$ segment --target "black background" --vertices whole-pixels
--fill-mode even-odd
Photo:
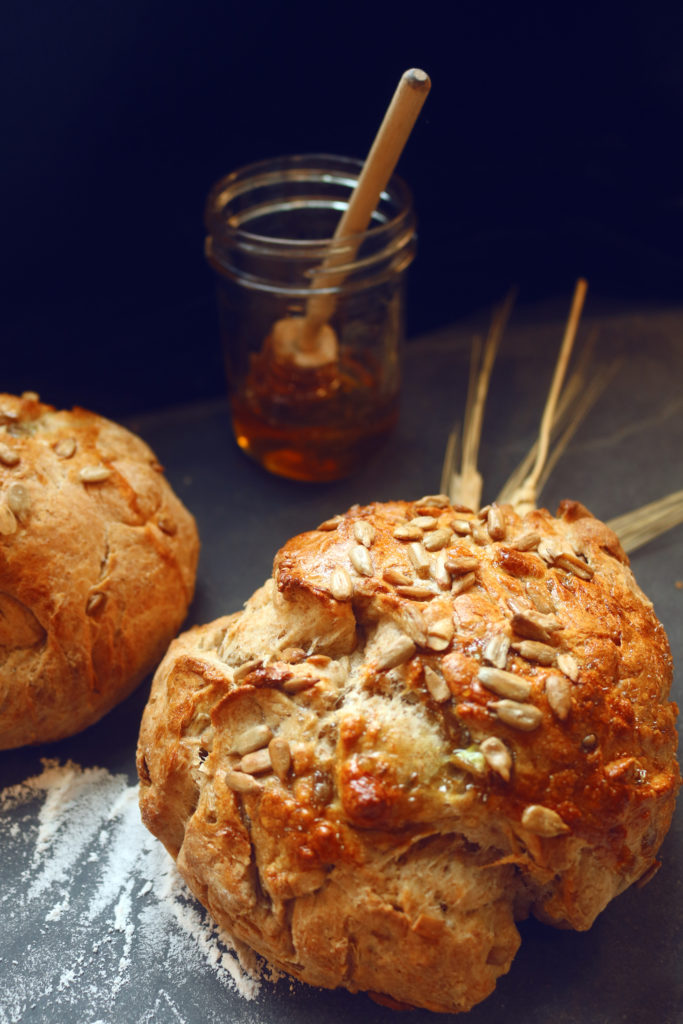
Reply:
[[[589,5],[488,3],[352,4],[151,0],[36,0],[30,4],[13,0],[3,8],[4,152],[2,167],[2,390],[35,389],[56,405],[82,404],[115,416],[224,392],[211,280],[202,255],[204,198],[214,180],[245,162],[286,153],[324,151],[364,157],[401,72],[414,65],[429,72],[434,86],[398,169],[413,191],[419,219],[419,252],[409,278],[408,334],[413,337],[493,304],[512,282],[519,285],[521,304],[550,296],[570,296],[576,276],[587,275],[593,296],[669,303],[680,298],[683,267],[683,162],[681,158],[683,16],[655,3]]]

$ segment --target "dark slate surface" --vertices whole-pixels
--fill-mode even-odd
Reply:
[[[410,346],[401,422],[396,436],[354,479],[327,485],[303,485],[268,476],[236,450],[224,401],[194,405],[137,417],[128,423],[154,447],[179,494],[196,515],[203,543],[197,590],[189,621],[202,622],[236,609],[269,573],[275,551],[288,537],[357,502],[416,496],[437,491],[445,439],[454,417],[462,412],[467,376],[467,352],[472,330],[487,328],[482,319],[419,341]],[[494,994],[463,1019],[473,1024],[508,1022],[571,1024],[675,1024],[683,1020],[682,932],[683,806],[662,849],[663,867],[646,889],[629,891],[611,904],[588,933],[559,932],[531,921],[520,924],[523,945],[509,974],[500,981]],[[598,351],[602,358],[621,352],[622,363],[608,390],[590,414],[551,477],[541,502],[552,509],[564,496],[579,499],[600,517],[609,518],[683,487],[683,310],[593,310],[581,329],[584,336],[594,323],[600,327]],[[56,992],[21,1008],[3,1007],[3,981],[39,962],[44,907],[17,923],[0,902],[0,1021],[126,1024],[227,1021],[237,1024],[342,1024],[357,1019],[389,1024],[397,1015],[362,996],[325,992],[287,983],[265,984],[251,1002],[220,985],[212,968],[169,971],[161,948],[156,964],[131,964],[128,978],[105,1015],[87,1010],[90,985],[101,991],[110,984],[106,970],[86,964],[72,985],[69,1005]],[[538,308],[509,329],[494,374],[479,462],[485,478],[484,500],[491,499],[532,440],[562,332],[564,309]],[[52,746],[0,754],[0,787],[18,782],[39,771],[43,756],[103,767],[134,779],[134,753],[139,719],[149,683],[107,718],[81,735]],[[683,665],[683,563],[683,525],[633,555],[633,569],[669,633],[676,665]],[[0,875],[11,889],[27,864],[0,857]],[[87,871],[71,894],[72,907],[88,903]],[[414,1011],[410,1024],[427,1024],[440,1018],[426,1011]],[[683,698],[680,674],[674,685],[674,697]]]

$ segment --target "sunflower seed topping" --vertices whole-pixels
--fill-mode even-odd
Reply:
[[[551,642],[553,633],[563,629],[562,623],[553,615],[533,614],[529,612],[523,613],[518,612],[513,614],[511,624],[516,633],[525,638],[546,643]]]
[[[233,682],[236,683],[262,664],[262,661],[259,657],[254,659],[250,659],[234,669],[233,676]]]
[[[499,696],[516,700],[526,700],[531,692],[531,682],[513,673],[492,666],[483,666],[479,669],[477,678],[486,688]]]
[[[332,574],[330,582],[330,592],[336,601],[345,602],[352,598],[354,591],[354,587],[352,579],[348,572],[343,567],[337,567]]]
[[[540,805],[533,804],[527,806],[522,814],[521,821],[522,826],[531,832],[545,838],[550,838],[569,833],[571,830],[559,815],[551,809]]]
[[[389,566],[383,572],[382,577],[384,581],[395,586],[407,586],[413,583],[413,576],[404,570],[397,566]]]
[[[94,615],[103,608],[106,601],[106,594],[102,592],[95,592],[90,595],[86,604],[86,615]]]
[[[70,458],[75,454],[76,448],[76,442],[74,438],[61,438],[54,444],[54,451],[57,457],[64,459]]]
[[[454,532],[462,536],[470,535],[472,532],[472,524],[469,520],[455,519],[449,524]]]
[[[456,575],[462,574],[474,571],[479,566],[480,562],[478,558],[470,556],[447,556],[445,560],[445,566],[449,573]]]
[[[450,644],[454,635],[454,625],[452,617],[444,617],[431,624],[428,626],[426,642],[428,648],[437,651],[444,651]]]
[[[282,737],[275,737],[269,742],[268,750],[273,770],[279,779],[283,782],[288,774],[292,763],[291,750],[288,741]]]
[[[7,536],[15,533],[17,529],[17,521],[14,514],[7,504],[3,503],[0,506],[0,535]]]
[[[452,762],[458,767],[467,772],[480,776],[485,775],[486,762],[484,756],[479,748],[472,746],[473,747],[456,749],[452,752],[451,757]]]
[[[552,711],[560,721],[566,720],[570,713],[572,702],[572,687],[570,681],[564,676],[557,674],[550,674],[546,680],[545,685],[545,693]]]
[[[409,660],[415,652],[416,648],[412,640],[404,634],[397,634],[384,644],[378,654],[376,660],[376,666],[379,671],[390,669]]]
[[[432,516],[425,515],[414,518],[410,520],[408,525],[415,527],[423,531],[428,531],[435,530],[438,525],[438,519]]]
[[[310,688],[321,680],[316,676],[300,675],[289,679],[283,682],[282,687],[283,691],[289,694],[297,694]]]
[[[355,539],[362,545],[369,549],[375,538],[376,532],[374,526],[366,520],[359,520],[354,523],[353,531]]]
[[[512,763],[512,757],[510,751],[503,741],[497,737],[491,736],[480,743],[480,749],[489,767],[503,778],[507,782],[510,778]]]
[[[498,633],[491,637],[483,651],[483,659],[502,671],[505,667],[510,646],[510,640],[504,633]]]
[[[539,533],[532,531],[523,534],[511,541],[509,543],[512,548],[519,551],[528,551],[535,550],[538,546],[541,539]]]
[[[555,649],[548,645],[535,640],[526,640],[512,644],[512,648],[525,659],[546,666],[554,665],[556,661],[556,653]]]
[[[451,693],[447,683],[442,675],[426,664],[424,667],[424,676],[426,688],[433,699],[436,703],[444,703],[450,699]]]
[[[20,461],[20,455],[13,449],[4,443],[0,443],[0,463],[1,463],[8,467],[15,467]]]
[[[436,592],[430,585],[429,581],[423,581],[425,582],[399,586],[396,587],[396,591],[400,596],[415,600],[429,600],[436,596]]]
[[[427,495],[415,502],[415,507],[418,511],[422,508],[447,508],[450,504],[449,496],[442,494],[437,495]]]
[[[438,551],[446,547],[451,543],[453,536],[452,531],[445,529],[437,529],[428,533],[423,542],[425,549],[432,552]]]
[[[421,528],[410,523],[401,524],[393,530],[393,537],[402,541],[421,541],[423,534]]]
[[[7,503],[12,512],[19,518],[25,515],[29,510],[31,503],[31,499],[28,489],[21,483],[15,482],[9,488],[7,494]]]
[[[337,529],[340,524],[343,520],[342,516],[338,515],[324,521],[318,525],[317,530],[323,532],[331,532]]]
[[[226,770],[224,773],[224,780],[228,788],[236,792],[245,793],[258,793],[263,789],[262,784],[255,779],[252,775],[236,770]]]
[[[271,729],[267,724],[263,723],[246,728],[243,732],[238,735],[229,751],[239,755],[245,755],[268,745],[273,736]]]
[[[520,703],[514,700],[505,699],[489,703],[488,707],[493,709],[500,721],[512,728],[522,731],[532,731],[539,727],[543,717],[541,711],[532,704]]]
[[[476,581],[476,575],[474,572],[470,572],[462,576],[457,578],[452,585],[452,594],[456,596],[472,588]]]
[[[419,542],[411,542],[408,547],[408,551],[409,557],[419,577],[426,579],[429,575],[431,564],[428,554],[423,544]]]
[[[111,475],[111,469],[102,465],[84,466],[78,473],[79,480],[84,483],[95,483],[107,480]]]
[[[483,524],[478,523],[474,523],[472,529],[472,538],[475,543],[480,546],[485,546],[489,543],[491,539],[487,529]]]
[[[506,526],[503,512],[499,506],[492,504],[488,511],[487,518],[487,527],[490,538],[494,541],[502,541],[506,535]]]
[[[359,575],[369,577],[373,575],[373,563],[368,549],[364,545],[360,544],[352,548],[349,553],[350,560],[353,567]]]
[[[579,677],[580,667],[578,662],[572,654],[564,653],[557,656],[557,666],[564,675],[568,676],[572,682],[577,682]]]
[[[263,773],[272,769],[272,765],[268,748],[264,747],[248,753],[243,756],[239,762],[237,768],[240,771],[251,775]]]
[[[577,556],[571,553],[564,552],[554,560],[554,567],[571,573],[584,580],[588,581],[592,579],[594,575],[594,571],[587,563]]]
[[[445,590],[450,589],[451,583],[451,577],[446,565],[446,552],[442,549],[437,556],[432,562],[430,568],[430,576],[436,582],[440,589]]]

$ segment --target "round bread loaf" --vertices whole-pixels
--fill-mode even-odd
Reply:
[[[198,554],[198,538],[194,519],[171,490],[152,451],[141,439],[114,423],[85,410],[57,411],[28,392],[22,397],[0,394],[0,749],[60,739],[89,726],[129,694],[156,665],[184,620],[193,592]]]
[[[673,670],[665,632],[635,581],[616,535],[577,503],[563,502],[556,518],[542,509],[520,517],[509,507],[493,506],[476,514],[436,497],[355,508],[288,542],[275,558],[273,577],[250,598],[243,611],[183,634],[172,644],[156,675],[141,727],[138,755],[142,820],[169,850],[190,887],[221,925],[291,975],[314,985],[368,991],[385,1000],[449,1012],[465,1011],[492,991],[498,976],[507,971],[521,940],[514,922],[530,914],[555,925],[586,930],[614,895],[654,872],[658,849],[669,825],[680,780],[675,757],[675,706],[667,702]]]

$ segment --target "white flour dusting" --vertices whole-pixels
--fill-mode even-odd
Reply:
[[[133,1024],[186,1020],[173,989],[174,982],[196,972],[199,984],[207,977],[247,1001],[254,999],[268,973],[254,955],[240,948],[206,916],[184,885],[171,858],[140,822],[137,787],[129,786],[126,777],[105,770],[46,760],[41,773],[0,793],[0,848],[11,879],[0,893],[0,1024],[18,1024],[26,1015],[32,1020],[49,1020],[57,1008],[65,1018],[95,1024],[107,1024],[113,1007],[129,999],[136,1012],[126,1017]],[[229,1019],[205,1014],[204,1021]],[[256,1019],[245,1012],[244,1021]]]

